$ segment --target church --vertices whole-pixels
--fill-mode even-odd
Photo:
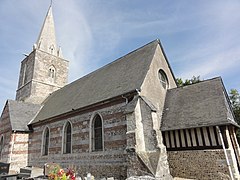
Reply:
[[[22,167],[30,166],[43,168],[45,163],[54,162],[65,168],[73,167],[78,174],[86,175],[89,171],[97,179],[112,177],[119,180],[125,179],[129,177],[151,176],[157,179],[172,179],[176,177],[198,179],[238,179],[240,166],[240,151],[236,136],[236,131],[239,127],[235,120],[231,105],[221,77],[217,77],[194,84],[182,87],[178,87],[172,70],[159,39],[155,40],[143,46],[81,78],[68,84],[68,69],[69,61],[64,58],[61,49],[57,47],[53,14],[50,6],[41,29],[40,33],[31,53],[22,60],[20,70],[18,86],[15,100],[7,100],[0,117],[0,161],[10,163],[10,171],[18,171]]]

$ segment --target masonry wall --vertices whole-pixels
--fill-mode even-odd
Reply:
[[[33,78],[38,81],[43,82],[47,84],[52,84],[56,86],[57,87],[62,87],[66,85],[68,81],[68,63],[70,63],[66,60],[53,55],[42,51],[40,50],[36,50],[34,72]],[[49,77],[49,69],[52,65],[55,69],[55,74],[54,81],[51,80],[51,77]]]
[[[9,109],[7,105],[6,105],[3,110],[0,120],[0,138],[4,137],[3,138],[3,147],[2,154],[0,154],[0,161],[5,162],[5,163],[9,162],[9,156],[10,146],[12,130],[11,125],[9,118]]]
[[[140,95],[143,96],[147,97],[154,105],[158,110],[158,115],[161,122],[161,117],[164,105],[167,89],[163,88],[160,82],[159,75],[159,70],[163,70],[166,74],[168,81],[168,89],[176,88],[176,84],[173,75],[169,66],[167,62],[159,45],[158,45],[155,52],[152,63],[151,62],[150,68],[146,76],[142,85]],[[160,121],[159,124],[160,126]]]
[[[105,105],[100,107],[71,116],[53,121],[46,124],[42,124],[34,127],[34,133],[30,134],[29,141],[29,152],[28,164],[31,166],[43,167],[46,162],[54,162],[59,164],[63,167],[72,167],[77,170],[78,173],[86,176],[86,173],[89,172],[95,176],[102,177],[114,177],[120,179],[126,178],[127,174],[127,170],[126,155],[125,151],[126,147],[126,118],[124,113],[125,105],[125,100],[122,99],[123,102],[116,104]],[[90,132],[89,128],[91,119],[93,118],[95,114],[99,114],[103,118],[104,136],[104,151],[91,152],[90,147]],[[62,138],[64,125],[68,120],[72,125],[72,154],[62,154]],[[49,155],[43,156],[41,152],[43,131],[46,126],[50,128],[50,140]]]
[[[202,180],[207,179],[211,180],[216,179],[216,180],[221,179],[230,179],[229,172],[223,150],[219,149],[220,150],[210,150],[178,151],[172,151],[168,152],[168,158],[171,174],[173,177],[190,178]]]
[[[68,78],[68,61],[65,60],[51,54],[39,50],[35,50],[23,60],[21,64],[19,80],[17,92],[16,96],[16,100],[23,100],[27,102],[37,103],[38,104],[42,102],[49,94],[57,90],[67,84]],[[54,68],[54,77],[51,76],[49,70],[50,68]]]
[[[127,153],[128,165],[127,172],[128,177],[133,176],[143,176],[147,175],[153,176],[159,179],[171,179],[167,159],[167,154],[165,146],[162,143],[160,131],[156,130],[157,129],[154,124],[158,121],[157,117],[156,112],[153,112],[148,104],[140,96],[136,104],[134,112],[127,114],[127,122],[128,126],[127,127]]]
[[[0,121],[0,138],[3,137],[4,146],[3,147],[2,153],[0,159],[1,162],[10,163],[10,171],[18,171],[19,173],[20,168],[23,167],[27,166],[27,159],[28,153],[27,155],[28,149],[28,133],[17,132],[13,132],[12,129],[10,121],[8,104],[6,104],[2,113],[2,115]]]
[[[9,158],[10,166],[10,170],[16,171],[19,172],[20,170],[20,168],[25,167],[27,166],[28,154],[28,140],[29,136],[28,133],[24,133],[18,132],[16,133],[12,133],[11,138],[10,148],[10,152],[9,153],[11,157]]]

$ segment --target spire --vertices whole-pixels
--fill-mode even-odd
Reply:
[[[47,52],[56,56],[58,56],[59,49],[58,49],[56,41],[55,31],[54,20],[52,12],[52,5],[50,5],[49,9],[46,16],[42,27],[37,41],[35,45],[34,44],[34,49],[38,49]]]

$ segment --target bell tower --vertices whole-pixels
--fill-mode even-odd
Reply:
[[[61,48],[57,46],[56,39],[55,31],[54,20],[52,12],[52,6],[50,6],[46,16],[38,38],[36,43],[33,45],[33,49],[31,53],[25,57],[25,59],[21,63],[21,65],[18,86],[16,93],[16,100],[21,101],[28,102],[36,104],[40,104],[46,99],[48,95],[62,87],[67,84],[68,74],[68,66],[69,62],[63,58]]]

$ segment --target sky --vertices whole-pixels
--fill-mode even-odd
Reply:
[[[193,76],[200,76],[204,80],[216,77],[221,76],[228,91],[233,88],[240,91],[240,0],[234,0],[229,1],[223,0],[203,0],[199,1],[189,0],[147,0],[53,0],[53,11],[58,45],[61,46],[65,59],[68,59],[70,63],[69,72],[69,83],[128,53],[156,39],[160,39],[172,69],[176,77],[180,77],[184,79],[189,79]],[[37,40],[41,27],[50,4],[50,0],[1,0],[0,5],[0,108],[3,107],[7,99],[15,99],[21,61],[25,58],[23,54],[29,54],[32,50],[33,45]]]

